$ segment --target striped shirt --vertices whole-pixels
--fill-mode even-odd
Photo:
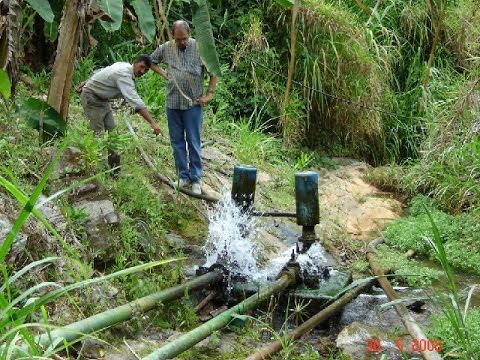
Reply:
[[[101,99],[106,100],[122,96],[135,110],[140,110],[146,108],[146,106],[138,94],[136,90],[134,82],[135,76],[133,72],[133,65],[125,62],[117,62],[96,72],[85,84],[84,89],[90,91]]]
[[[199,53],[195,39],[189,38],[187,46],[185,50],[180,50],[177,46],[174,40],[168,41],[157,48],[151,55],[152,61],[155,64],[163,63],[167,65],[167,71],[168,77],[166,103],[167,108],[179,110],[185,110],[191,108],[199,97],[203,96],[203,82],[205,69]]]

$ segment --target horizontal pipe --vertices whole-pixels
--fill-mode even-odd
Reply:
[[[255,294],[233,307],[214,318],[173,341],[168,343],[154,352],[143,358],[143,360],[158,360],[171,359],[185,351],[204,339],[214,332],[228,325],[233,319],[235,314],[243,314],[252,309],[259,304],[269,298],[271,294],[280,292],[296,282],[298,277],[295,270],[289,268],[283,273],[275,283],[260,292]]]
[[[95,315],[50,332],[49,334],[43,334],[36,337],[35,342],[45,347],[49,346],[55,342],[62,344],[62,341],[58,342],[59,339],[64,339],[68,342],[75,341],[84,335],[98,331],[130,319],[136,314],[146,312],[158,306],[182,297],[185,295],[185,290],[193,291],[216,282],[222,279],[223,273],[219,271],[212,271],[182,284],[151,294],[128,303]]]
[[[294,218],[296,217],[296,213],[294,212],[268,212],[254,211],[250,214],[252,214],[252,216],[265,217],[290,217]]]

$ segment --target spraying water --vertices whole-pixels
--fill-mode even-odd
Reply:
[[[293,246],[272,260],[261,269],[256,264],[257,253],[261,250],[258,244],[257,237],[261,231],[254,217],[242,212],[235,204],[228,191],[224,191],[221,201],[208,213],[209,221],[209,234],[204,248],[206,257],[205,267],[209,267],[215,264],[222,264],[230,273],[242,276],[258,284],[274,280],[286,264],[291,258],[292,251],[297,247]],[[320,278],[324,277],[325,267],[327,261],[323,247],[318,242],[311,246],[307,252],[298,255],[296,259],[300,266],[301,273]]]
[[[258,251],[258,247],[253,240],[258,232],[256,228],[255,219],[240,211],[233,201],[229,192],[224,191],[221,201],[208,213],[209,223],[209,234],[204,248],[206,257],[206,268],[216,263],[222,264],[230,272],[236,274],[240,274],[248,278],[252,278],[259,272],[255,258]]]

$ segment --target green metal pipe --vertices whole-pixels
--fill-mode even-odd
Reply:
[[[184,296],[187,290],[192,291],[216,282],[222,279],[223,275],[222,271],[212,271],[180,285],[157,292],[128,303],[95,315],[50,332],[50,334],[42,334],[35,339],[35,342],[45,347],[49,346],[60,339],[64,339],[69,342],[76,340],[86,334],[92,333],[130,319],[137,314],[146,312],[156,307],[162,303],[166,303]]]
[[[271,294],[279,292],[294,284],[298,278],[298,274],[296,270],[292,268],[287,268],[280,276],[276,282],[262,291],[251,296],[245,300],[214,318],[162,347],[154,352],[143,358],[143,360],[161,360],[173,358],[196,344],[207,337],[214,332],[228,325],[232,321],[234,314],[241,314],[245,313],[269,298]]]

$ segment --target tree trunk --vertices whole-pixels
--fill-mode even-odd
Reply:
[[[17,58],[20,53],[19,45],[22,9],[22,0],[0,0],[0,68],[6,71],[10,79],[11,85],[11,93],[14,94],[19,75]]]
[[[55,60],[53,67],[53,72],[52,79],[48,96],[48,104],[60,113],[62,117],[66,120],[68,113],[70,93],[72,82],[74,67],[74,63],[80,38],[81,26],[80,20],[84,17],[86,5],[86,0],[71,0],[65,2],[62,19],[60,26],[60,31]]]
[[[292,11],[292,17],[291,28],[290,61],[289,65],[287,82],[286,87],[283,104],[282,116],[283,128],[283,141],[286,146],[290,145],[289,144],[290,136],[290,128],[291,124],[289,124],[288,116],[285,114],[288,103],[291,87],[293,79],[295,66],[296,44],[296,19],[298,14],[299,8],[299,4],[300,0],[295,0]]]

